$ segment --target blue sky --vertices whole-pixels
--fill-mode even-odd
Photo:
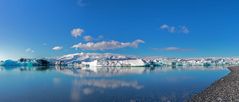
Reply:
[[[180,57],[194,57],[223,56],[233,57],[239,56],[238,38],[239,28],[239,16],[238,12],[239,8],[239,0],[150,0],[0,0],[0,59],[16,59],[22,57],[53,57],[71,53],[84,52],[113,53],[142,56],[157,56]]]

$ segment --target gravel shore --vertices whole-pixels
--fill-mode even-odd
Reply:
[[[200,93],[192,97],[192,99],[188,102],[239,102],[239,67],[230,67],[228,68],[231,72],[229,74],[222,78],[218,80],[211,85],[206,89]]]

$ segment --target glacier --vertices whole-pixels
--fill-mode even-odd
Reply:
[[[234,66],[239,65],[239,58],[233,57],[235,58],[223,57],[219,58],[219,57],[198,58],[177,58],[157,57],[144,57],[128,56],[119,54],[105,53],[84,53],[83,52],[79,53],[69,54],[54,58],[31,59],[22,58],[17,61],[12,60],[0,61],[0,66],[30,66],[28,67],[35,66],[64,66],[85,67],[145,67],[170,66],[174,67],[179,66],[229,66]]]

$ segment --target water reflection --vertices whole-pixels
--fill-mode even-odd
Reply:
[[[227,68],[221,67],[204,67],[200,66],[190,67],[176,67],[178,68],[172,67],[90,67],[76,68],[70,67],[72,68],[60,66],[56,66],[55,69],[60,72],[65,73],[63,74],[79,77],[108,77],[117,76],[121,75],[121,76],[125,75],[136,74],[141,74],[153,72],[166,72],[176,70],[211,70],[224,70]]]
[[[48,102],[95,102],[112,102],[112,100],[116,102],[126,101],[127,102],[143,101],[146,102],[159,101],[163,102],[172,101],[182,101],[194,93],[199,91],[208,86],[212,82],[216,80],[225,74],[225,68],[221,67],[213,67],[209,68],[201,67],[176,67],[178,68],[166,67],[151,68],[141,67],[88,67],[82,68],[66,67],[57,66],[53,67],[0,67],[0,94],[9,93],[0,97],[0,101],[7,102],[17,100],[21,101]],[[42,93],[46,93],[43,96]]]
[[[143,86],[138,84],[138,82],[136,81],[131,81],[115,80],[111,80],[101,79],[99,80],[81,80],[75,81],[75,84],[83,86],[92,87],[102,88],[107,89],[105,88],[112,89],[127,87],[136,89],[140,90],[139,89],[143,88]]]
[[[150,69],[142,67],[132,68],[129,67],[125,68],[113,68],[107,67],[109,68],[105,67],[104,68],[102,67],[95,67],[79,68],[72,68],[62,67],[58,66],[57,68],[56,66],[56,70],[63,73],[67,75],[82,77],[109,77],[118,75],[135,74],[141,74],[147,71],[148,70]]]
[[[188,70],[186,71],[193,70],[202,70],[200,71],[209,70],[225,70],[225,68],[223,67],[211,67],[207,68],[203,67],[180,67],[176,68],[168,67],[148,68],[142,67],[123,67],[125,68],[117,67],[95,67],[75,68],[61,67],[57,66],[56,70],[64,74],[76,77],[80,77],[82,79],[76,79],[74,80],[72,90],[71,97],[73,101],[79,101],[82,94],[87,96],[91,95],[95,93],[99,94],[104,93],[104,90],[115,90],[116,92],[123,88],[129,88],[137,90],[141,90],[144,86],[145,83],[141,84],[136,80],[130,80],[124,81],[126,80],[106,79],[109,77],[119,76],[132,75],[139,75],[153,72],[154,73],[168,72],[176,70],[180,71],[181,70],[183,71]],[[177,92],[171,92],[166,95],[161,94],[163,93],[158,94],[159,96],[155,95],[147,96],[148,95],[142,96],[127,96],[115,97],[114,95],[114,99],[119,100],[117,99],[127,101],[142,101],[142,99],[147,98],[149,98],[144,100],[147,101],[160,101],[164,102],[171,101],[178,101],[182,99],[186,99],[190,97],[190,95],[195,91],[183,91],[179,96]],[[196,77],[188,76],[179,76],[175,77],[175,76],[171,77],[169,76],[163,78],[168,81],[166,82],[173,83],[180,83],[181,81],[194,80],[195,78]],[[91,79],[92,77],[96,78],[100,78],[98,79]],[[90,76],[90,79],[86,79],[89,78]]]
[[[34,66],[30,67],[22,66],[21,67],[17,66],[10,66],[6,67],[0,66],[0,71],[45,71],[54,70],[55,68],[54,67],[40,66]]]
[[[104,90],[116,90],[120,88],[129,88],[137,90],[139,90],[143,88],[143,85],[141,85],[136,81],[130,81],[116,80],[112,80],[102,79],[98,80],[90,79],[88,80],[85,79],[81,80],[74,80],[73,83],[71,95],[71,99],[74,101],[79,101],[81,96],[80,92],[81,93],[83,93],[83,94],[88,96],[95,93],[96,91],[98,94],[102,94]]]
[[[64,73],[68,75],[77,76],[82,76],[86,75],[87,77],[87,73],[90,74],[88,73],[92,74],[93,77],[95,72],[96,73],[100,76],[107,76],[118,75],[137,74],[141,74],[151,72],[165,72],[175,70],[223,70],[227,68],[223,67],[214,67],[216,66],[210,67],[197,66],[189,67],[150,67],[78,67],[60,66],[50,66],[48,67],[44,66],[40,66],[28,67],[24,66],[20,67],[16,66],[10,66],[6,67],[0,66],[0,71],[43,71],[56,70],[60,72]],[[84,75],[79,75],[82,74]]]

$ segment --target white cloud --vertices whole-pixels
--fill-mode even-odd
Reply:
[[[172,26],[165,24],[164,24],[160,26],[160,29],[165,30],[171,33],[182,33],[186,34],[190,32],[188,28],[185,26],[179,26],[175,27],[177,26]]]
[[[56,46],[51,49],[57,51],[58,50],[62,50],[64,48],[61,46]]]
[[[167,31],[172,33],[176,32],[176,29],[173,25],[172,27],[166,24],[164,24],[159,27],[163,30],[167,30]]]
[[[125,42],[113,41],[115,40],[111,41],[104,41],[93,43],[94,42],[89,42],[85,44],[81,43],[77,44],[72,46],[72,48],[78,49],[89,50],[109,50],[122,48],[129,47],[137,48],[139,44],[144,43],[144,41],[139,39],[137,40],[136,40],[132,42]]]
[[[105,37],[101,35],[100,35],[95,38],[91,36],[87,35],[88,36],[84,36],[83,39],[88,42],[93,41],[99,41],[103,39]]]
[[[33,49],[29,48],[28,47],[25,51],[25,52],[30,53],[34,53],[35,51]]]
[[[166,51],[192,51],[193,49],[186,48],[172,47],[168,47],[164,48],[153,48],[153,50]]]
[[[71,31],[72,36],[76,38],[76,37],[81,36],[84,31],[84,30],[80,28],[76,28]]]
[[[93,39],[93,37],[89,36],[84,36],[84,40],[89,42],[90,41],[94,40]]]

